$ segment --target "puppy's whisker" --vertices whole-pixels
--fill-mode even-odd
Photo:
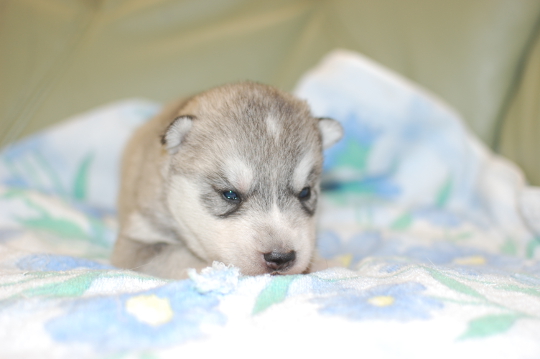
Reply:
[[[137,271],[137,270],[142,268],[148,265],[152,260],[151,260],[147,262],[139,265],[137,266],[126,268],[127,269],[133,271]]]

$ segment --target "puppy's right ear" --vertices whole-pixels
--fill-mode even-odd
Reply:
[[[178,152],[180,145],[191,128],[194,116],[188,115],[182,115],[184,116],[177,117],[168,127],[165,133],[161,138],[161,142],[170,154],[174,154]]]
[[[344,131],[342,125],[337,121],[333,119],[329,118],[318,118],[319,121],[318,124],[322,139],[322,143],[323,149],[327,149],[339,141],[343,137]]]

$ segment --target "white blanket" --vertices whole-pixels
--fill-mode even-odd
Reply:
[[[107,262],[116,232],[115,208],[120,150],[131,132],[160,109],[160,105],[139,100],[117,103],[77,117],[4,149],[0,154],[0,358],[168,358],[234,355],[238,357],[298,357],[437,358],[479,357],[492,358],[539,358],[540,354],[540,190],[527,186],[519,169],[489,151],[466,128],[458,115],[423,90],[359,55],[336,50],[300,81],[296,93],[310,102],[315,115],[333,117],[345,126],[345,138],[325,154],[324,194],[321,205],[319,248],[324,257],[340,261],[344,266],[307,275],[242,277],[237,270],[218,263],[185,281],[169,281],[111,267]]]

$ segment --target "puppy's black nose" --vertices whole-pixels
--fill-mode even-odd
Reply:
[[[268,267],[273,270],[283,270],[292,265],[296,257],[295,251],[291,251],[287,253],[280,252],[276,251],[272,251],[272,252],[264,254],[264,258]]]

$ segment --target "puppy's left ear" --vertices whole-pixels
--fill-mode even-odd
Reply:
[[[339,122],[333,119],[329,118],[319,118],[318,126],[321,133],[322,141],[322,145],[323,149],[327,149],[336,143],[342,138],[344,133],[343,128]]]
[[[191,129],[194,118],[194,116],[187,115],[183,115],[176,118],[168,127],[165,133],[161,138],[161,142],[167,150],[171,155],[177,153],[181,144],[185,137]]]

